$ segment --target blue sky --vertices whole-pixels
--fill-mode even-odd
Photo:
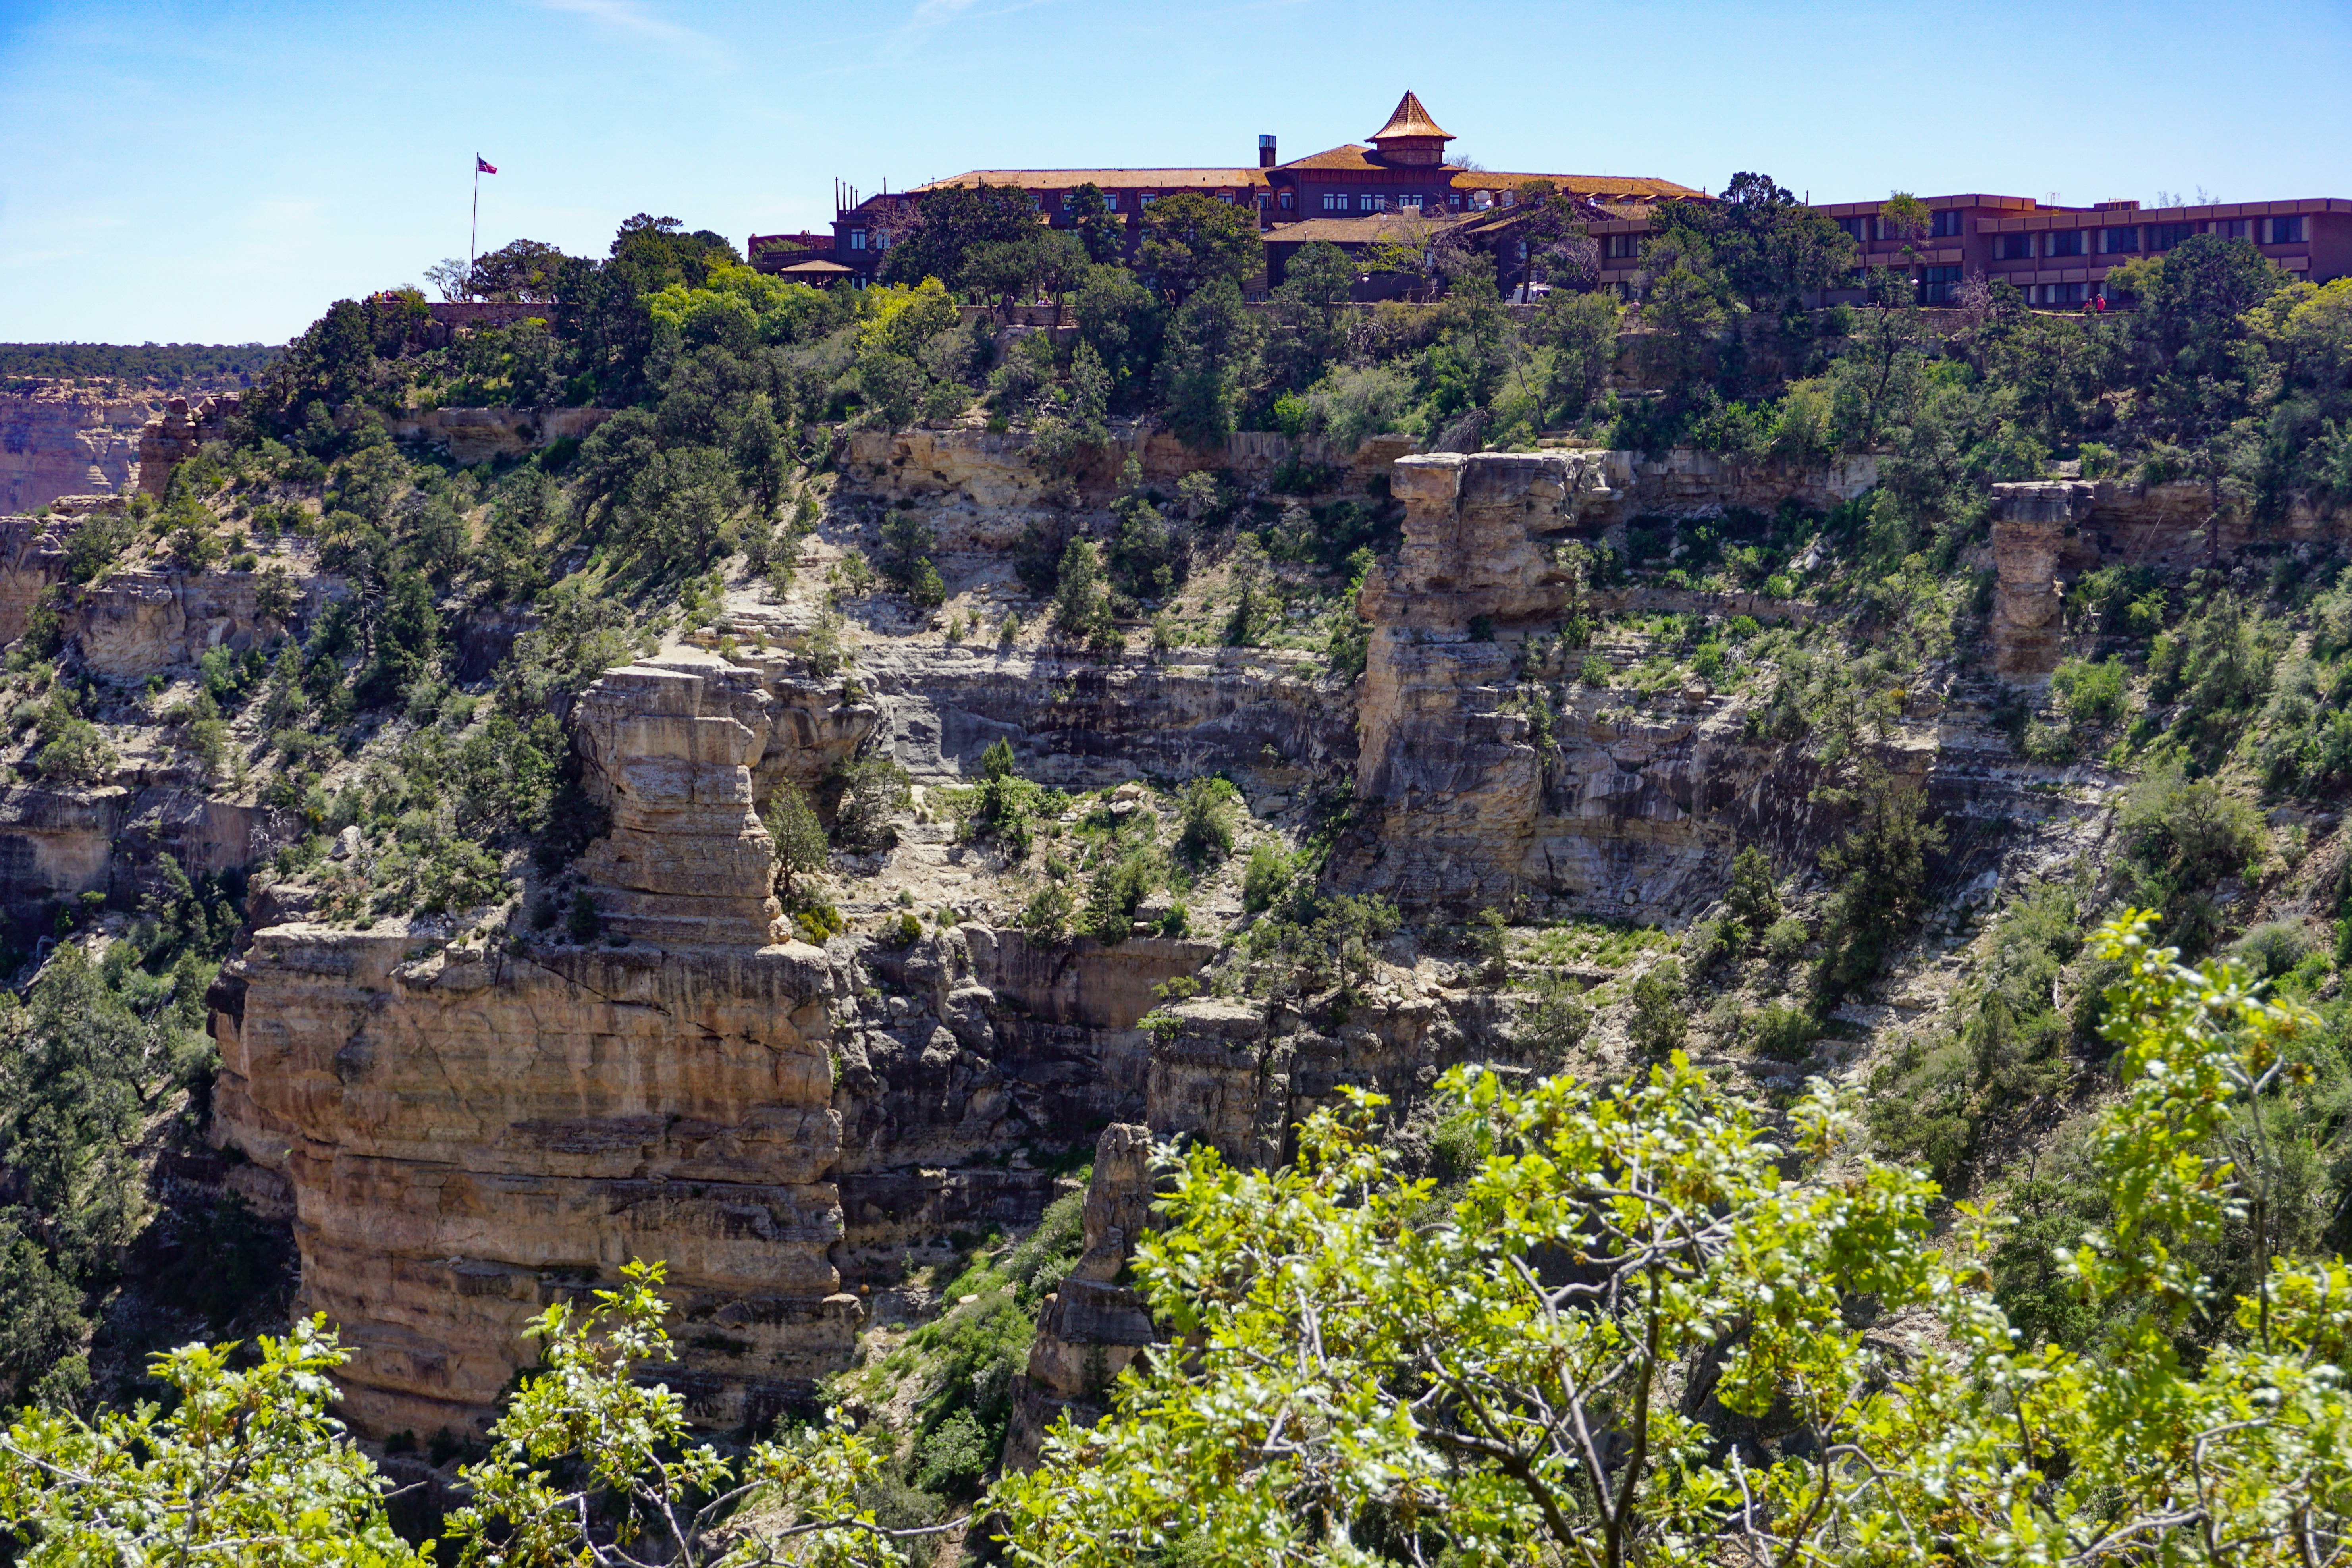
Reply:
[[[2202,190],[2229,200],[2352,193],[2352,6],[2340,0],[2241,4],[1833,4],[1534,5],[1486,0],[1212,0],[1196,5],[1047,0],[868,0],[864,4],[688,4],[684,0],[478,0],[434,5],[0,0],[0,341],[284,341],[335,298],[407,280],[467,246],[470,159],[477,148],[502,171],[482,180],[481,245],[528,236],[600,256],[619,219],[646,209],[733,237],[824,224],[835,175],[870,191],[981,166],[1253,163],[1257,133],[1276,132],[1287,157],[1368,135],[1407,85],[1486,167],[1660,175],[1717,189],[1735,169],[1760,169],[1819,201],[1976,190],[2084,201]]]

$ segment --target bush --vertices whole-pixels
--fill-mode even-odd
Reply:
[[[1571,977],[1547,973],[1536,980],[1532,1000],[1522,1008],[1514,1038],[1518,1047],[1549,1061],[1560,1061],[1582,1043],[1590,1030],[1593,1012],[1581,999],[1581,984]]]
[[[890,839],[889,818],[911,807],[911,781],[906,770],[887,757],[873,756],[842,764],[828,780],[833,799],[834,836],[845,847],[862,848],[884,847]]]
[[[1059,946],[1069,939],[1074,913],[1073,903],[1068,891],[1057,883],[1049,882],[1040,889],[1025,904],[1019,918],[1020,928],[1034,945]]]
[[[1585,686],[1606,690],[1612,683],[1612,668],[1609,662],[1597,653],[1587,653],[1583,658],[1579,668],[1579,679]]]
[[[2192,955],[2208,946],[2218,931],[2219,918],[2209,895],[2219,881],[2244,874],[2263,851],[2265,837],[2259,816],[2250,804],[2223,791],[2210,780],[2189,781],[2176,766],[2148,777],[2133,791],[2119,818],[2125,844],[2125,873],[2138,903],[2165,911],[2170,922],[2165,935]]]
[[[2257,976],[2273,981],[2290,973],[2315,951],[2315,944],[2306,931],[2297,921],[2273,921],[2253,927],[2231,946],[2231,955],[2246,964]]]
[[[1194,863],[1223,860],[1232,854],[1234,831],[1234,804],[1238,792],[1229,780],[1213,776],[1189,780],[1180,795],[1178,852]]]
[[[1254,846],[1244,869],[1243,889],[1244,909],[1251,914],[1261,913],[1273,906],[1288,888],[1295,870],[1293,858],[1270,839],[1262,839]]]
[[[593,941],[599,931],[601,923],[592,899],[587,890],[582,889],[575,893],[566,919],[566,932],[575,943],[584,943]]]
[[[1770,863],[1760,848],[1752,844],[1743,847],[1734,858],[1730,883],[1724,899],[1729,919],[1753,938],[1761,938],[1780,914],[1781,906],[1777,894]]]
[[[1811,939],[1811,934],[1803,921],[1792,916],[1783,916],[1771,923],[1762,935],[1762,950],[1765,956],[1776,969],[1784,969],[1801,957]]]
[[[2070,719],[2084,724],[2105,725],[2123,715],[2126,691],[2126,670],[2121,658],[2112,657],[2101,663],[2072,658],[2061,662],[2051,681]]]
[[[1085,921],[1087,931],[1106,946],[1119,944],[1130,934],[1135,913],[1158,881],[1158,868],[1147,852],[1138,850],[1099,866],[1090,883]]]
[[[110,776],[119,763],[119,755],[96,725],[85,720],[68,719],[58,726],[54,736],[40,749],[35,760],[43,779],[64,784],[92,784]]]
[[[1633,1010],[1627,1030],[1637,1050],[1651,1058],[1664,1058],[1682,1045],[1688,1030],[1680,966],[1669,959],[1656,965],[1635,981],[1632,990]]]
[[[1807,1008],[1777,1003],[1767,1005],[1753,1016],[1752,1026],[1756,1047],[1764,1055],[1776,1060],[1790,1062],[1801,1061],[1809,1053],[1811,1041],[1821,1033],[1818,1021]]]

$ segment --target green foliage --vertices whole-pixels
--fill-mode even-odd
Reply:
[[[2078,890],[2049,880],[2029,888],[2006,904],[1991,931],[1985,960],[1956,995],[1947,1033],[1910,1041],[1873,1077],[1869,1115],[1873,1131],[1887,1150],[1921,1163],[1941,1182],[1957,1184],[1966,1163],[1977,1156],[1992,1118],[2060,1093],[2071,1074],[2066,1054],[2075,1034],[2073,1019],[2061,1007],[2060,991],[2084,939]],[[2095,995],[2095,986],[2082,986],[2082,995]]]
[[[1255,215],[1247,204],[1221,202],[1202,193],[1186,191],[1160,196],[1142,215],[1137,272],[1149,286],[1173,300],[1187,300],[1204,289],[1222,284],[1237,293],[1241,284],[1264,268],[1264,250]]]
[[[662,1265],[631,1262],[620,1290],[597,1290],[585,1312],[560,1301],[535,1318],[527,1332],[541,1343],[542,1371],[525,1376],[490,1434],[491,1454],[461,1471],[468,1502],[447,1521],[458,1563],[527,1568],[591,1561],[605,1542],[654,1560],[752,1565],[898,1564],[898,1532],[880,1523],[860,1489],[879,1475],[887,1456],[842,1421],[787,1429],[730,1455],[692,1438],[685,1396],[635,1371],[676,1361],[663,1321],[669,1310]]]
[[[2098,663],[2078,658],[2063,660],[2052,677],[2052,687],[2063,702],[2070,718],[2079,722],[2097,726],[2112,723],[2123,715],[2126,686],[2126,669],[2120,658],[2112,658]]]
[[[1234,834],[1234,814],[1239,793],[1229,780],[1215,775],[1190,780],[1180,793],[1178,853],[1195,864],[1221,862],[1232,855]]]
[[[2133,789],[2117,821],[2124,841],[2123,871],[2137,900],[2166,912],[2168,937],[2190,952],[2202,952],[2218,934],[2221,917],[2210,897],[2218,882],[2246,874],[2267,845],[2260,817],[2252,805],[2210,780],[2189,780],[2175,766],[2153,772]]]
[[[835,841],[849,848],[880,847],[892,838],[891,818],[911,808],[911,779],[905,769],[887,756],[874,755],[841,763],[825,781],[824,793],[830,797]]]
[[[1033,944],[1043,946],[1057,946],[1068,941],[1076,911],[1069,892],[1058,883],[1049,881],[1040,888],[1024,906],[1018,921],[1021,930]]]
[[[1289,890],[1296,869],[1294,859],[1273,839],[1262,838],[1254,844],[1244,868],[1243,886],[1244,910],[1254,915],[1272,908]]]
[[[168,1415],[153,1404],[99,1413],[94,1421],[44,1410],[25,1412],[0,1443],[0,1522],[19,1535],[26,1564],[231,1561],[264,1568],[331,1563],[381,1568],[431,1562],[393,1532],[383,1507],[391,1486],[327,1412],[335,1394],[329,1374],[347,1359],[322,1317],[296,1322],[288,1336],[259,1338],[256,1364],[232,1371],[236,1345],[189,1345],[155,1358],[151,1374],[174,1395]]]
[[[1072,538],[1059,559],[1053,622],[1058,635],[1099,651],[1108,651],[1119,639],[1098,547],[1090,539]]]
[[[1669,959],[1649,968],[1634,982],[1631,992],[1632,1010],[1627,1031],[1636,1049],[1653,1058],[1664,1057],[1680,1048],[1687,1031],[1687,1016],[1680,965]]]
[[[1917,915],[1925,890],[1927,857],[1941,848],[1946,838],[1942,823],[1925,821],[1926,798],[1917,785],[1898,785],[1874,762],[1860,766],[1854,785],[1836,795],[1855,815],[1841,841],[1821,852],[1820,862],[1837,887],[1820,977],[1824,989],[1833,996],[1864,983],[1878,973],[1893,945]]]
[[[1971,1563],[2090,1562],[2124,1539],[2164,1560],[2228,1539],[2238,1561],[2293,1561],[2305,1528],[2340,1528],[2339,1467],[2313,1447],[2352,1418],[2335,1373],[2344,1266],[2278,1262],[2249,1271],[2228,1339],[2190,1358],[2172,1340],[2207,1288],[2189,1256],[2221,1237],[2241,1195],[2213,1142],[2240,1109],[2297,1073],[2290,1042],[2308,1019],[2254,997],[2230,971],[2186,972],[2147,946],[2144,918],[2102,932],[2101,952],[2125,968],[2113,1026],[2126,1100],[2095,1117],[2084,1164],[2100,1199],[2056,1245],[2056,1274],[2096,1328],[2079,1350],[2016,1335],[1987,1276],[1997,1232],[1972,1205],[1940,1236],[1929,1182],[1852,1152],[1853,1108],[1818,1081],[1778,1128],[1676,1059],[1608,1090],[1564,1078],[1521,1088],[1492,1072],[1459,1068],[1441,1084],[1437,1114],[1464,1172],[1442,1200],[1352,1113],[1311,1118],[1293,1168],[1238,1173],[1204,1147],[1188,1152],[1133,1268],[1157,1317],[1189,1353],[1143,1361],[1122,1379],[1112,1419],[1092,1433],[1055,1432],[1043,1468],[995,1489],[1016,1554],[1077,1567],[1130,1562],[1167,1542],[1171,1517],[1206,1559],[1308,1564],[1399,1542],[1421,1560],[1663,1562],[1700,1540],[1699,1559],[1908,1561],[1930,1536]],[[1883,1352],[1845,1315],[1864,1299],[1888,1313],[1914,1306],[1939,1328]],[[1708,1364],[1716,1403],[1763,1441],[1727,1446],[1679,1394],[1682,1368]],[[1578,1267],[1555,1278],[1528,1264],[1575,1237]],[[1856,1462],[1823,1468],[1815,1457],[1833,1446]],[[1605,1450],[1577,1434],[1608,1429],[1623,1436]]]
[[[1731,879],[1724,899],[1728,918],[1745,930],[1751,939],[1761,939],[1769,928],[1782,915],[1770,861],[1759,846],[1751,844],[1742,847],[1733,858]]]
[[[804,793],[789,780],[781,783],[762,819],[776,851],[778,886],[791,907],[797,908],[805,894],[808,880],[826,869],[831,848],[819,816]]]

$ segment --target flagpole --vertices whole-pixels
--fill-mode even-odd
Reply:
[[[469,248],[466,279],[466,292],[467,300],[472,298],[471,270],[478,244],[478,191],[481,160],[478,153],[475,162],[476,165],[473,179],[472,222],[469,231]]]

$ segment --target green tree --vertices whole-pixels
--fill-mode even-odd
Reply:
[[[1102,639],[1107,630],[1115,634],[1116,626],[1099,548],[1092,540],[1072,538],[1060,556],[1053,622],[1054,630],[1066,638],[1091,645]]]
[[[1068,210],[1076,233],[1090,260],[1098,265],[1112,265],[1121,260],[1126,247],[1127,226],[1121,216],[1109,208],[1108,196],[1090,181],[1080,184],[1070,193]]]
[[[2237,1303],[2232,1333],[2197,1357],[2178,1346],[2208,1287],[2188,1258],[2250,1200],[2216,1141],[2233,1116],[2301,1071],[2293,1042],[2312,1023],[2225,966],[2182,970],[2135,915],[2101,932],[2102,955],[2125,970],[2109,1026],[2126,1095],[2096,1116],[2088,1145],[2104,1206],[2058,1260],[2103,1329],[2081,1352],[2021,1341],[1985,1282],[1990,1216],[1965,1203],[1946,1237],[1932,1183],[1858,1151],[1853,1105],[1820,1080],[1781,1117],[1725,1096],[1679,1057],[1613,1088],[1457,1068],[1437,1088],[1439,1124],[1459,1129],[1465,1173],[1444,1199],[1372,1131],[1377,1095],[1306,1121],[1295,1166],[1236,1172],[1206,1145],[1168,1149],[1162,1225],[1139,1241],[1130,1269],[1175,1353],[1141,1358],[1120,1379],[1111,1416],[1092,1431],[1057,1428],[1040,1469],[1003,1479],[992,1498],[1016,1560],[1084,1568],[1159,1559],[1276,1564],[1377,1561],[1633,1563],[2091,1564],[2109,1561],[2326,1562],[2352,1503],[2336,1443],[2352,1424],[2341,1379],[2346,1265],[2271,1262]],[[1847,1313],[1910,1311],[1935,1330],[1883,1344]]]
[[[1917,914],[1926,887],[1927,857],[1945,844],[1944,824],[1926,820],[1927,796],[1916,784],[1898,784],[1874,763],[1864,763],[1853,787],[1832,792],[1832,797],[1851,806],[1854,817],[1838,843],[1821,851],[1820,862],[1837,888],[1823,966],[1823,982],[1833,994],[1861,984],[1878,973],[1892,944]]]
[[[1782,912],[1769,860],[1758,845],[1745,845],[1734,857],[1730,882],[1724,899],[1729,918],[1745,929],[1751,939],[1759,939]]]
[[[1636,1048],[1654,1060],[1679,1049],[1687,1033],[1687,1014],[1680,966],[1670,959],[1654,966],[1634,982],[1631,994],[1632,1010],[1627,1031]]]
[[[796,901],[804,891],[805,880],[824,871],[829,862],[830,846],[820,819],[803,791],[788,780],[781,783],[763,819],[776,850],[778,887],[789,901]]]
[[[1160,196],[1143,213],[1137,270],[1150,287],[1172,302],[1181,302],[1214,282],[1231,285],[1236,292],[1244,282],[1265,269],[1264,247],[1254,209],[1244,204],[1221,201],[1194,191]]]
[[[994,186],[982,182],[971,186],[955,185],[930,190],[918,199],[912,219],[898,236],[879,272],[882,282],[894,285],[916,285],[929,278],[946,281],[961,279],[971,252],[982,246],[1029,239],[1038,226],[1035,203],[1031,194],[1015,186]]]
[[[1528,333],[1532,342],[1551,349],[1551,357],[1544,389],[1544,407],[1552,416],[1572,423],[1584,419],[1594,406],[1616,362],[1621,307],[1608,293],[1557,291],[1547,297]]]
[[[1739,173],[1726,185],[1710,226],[1716,257],[1732,290],[1745,299],[1752,310],[1789,311],[1797,308],[1805,293],[1841,285],[1853,266],[1857,249],[1854,241],[1828,216],[1799,201],[1795,195],[1761,174]]]
[[[383,1510],[389,1484],[327,1413],[335,1393],[328,1375],[348,1358],[321,1318],[296,1322],[288,1336],[257,1340],[258,1364],[232,1371],[237,1346],[192,1344],[154,1358],[150,1373],[176,1396],[169,1415],[149,1403],[131,1411],[102,1410],[93,1421],[50,1411],[26,1412],[0,1440],[0,1521],[19,1536],[27,1565],[228,1562],[274,1568],[332,1563],[365,1568],[422,1568],[432,1561],[395,1535]]]
[[[1235,428],[1244,384],[1254,374],[1258,333],[1235,284],[1221,276],[1196,291],[1173,313],[1159,373],[1170,424],[1187,443],[1200,448],[1220,445]]]

